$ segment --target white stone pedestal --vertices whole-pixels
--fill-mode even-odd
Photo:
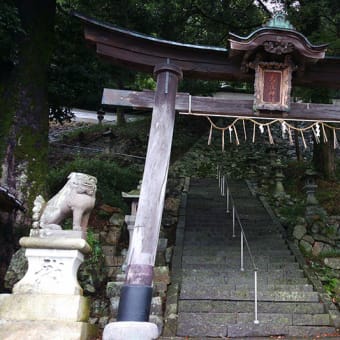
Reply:
[[[13,294],[0,294],[0,339],[68,340],[86,340],[94,336],[96,332],[96,327],[87,323],[90,309],[88,299],[82,296],[83,292],[77,280],[77,272],[84,259],[84,255],[92,250],[84,239],[79,238],[71,231],[69,236],[65,230],[49,235],[42,235],[35,237],[25,237],[20,240],[20,245],[26,249],[26,256],[28,260],[28,270],[25,276],[13,287]]]
[[[122,321],[121,321],[119,322],[114,322],[107,325],[104,329],[103,340],[151,340],[158,339],[159,335],[157,326],[153,323],[149,322]]]

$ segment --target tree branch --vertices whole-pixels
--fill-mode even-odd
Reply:
[[[261,0],[257,0],[257,1],[260,6],[267,14],[271,15],[271,13],[266,6]]]

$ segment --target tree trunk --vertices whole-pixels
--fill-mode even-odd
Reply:
[[[20,38],[18,62],[12,73],[2,98],[4,105],[1,115],[4,125],[1,136],[4,147],[1,156],[2,164],[1,183],[9,188],[17,197],[25,202],[26,207],[31,208],[36,194],[44,191],[47,166],[48,132],[47,72],[53,41],[53,25],[55,13],[55,0],[21,0],[16,2],[22,27],[25,32]]]
[[[327,136],[328,142],[324,142],[322,134],[321,136],[319,144],[314,141],[313,158],[313,162],[315,169],[321,173],[326,179],[335,179],[335,171],[336,167],[335,162],[335,158],[334,139],[332,130],[328,128],[324,128]]]
[[[0,184],[6,187],[19,199],[23,202],[27,210],[27,214],[17,213],[1,213],[0,221],[8,226],[6,236],[1,233],[0,238],[0,249],[6,249],[1,245],[14,238],[7,233],[13,233],[13,226],[30,226],[31,209],[35,198],[38,193],[44,194],[46,182],[45,178],[47,170],[48,132],[47,72],[50,55],[52,50],[55,12],[55,0],[17,0],[15,3],[17,7],[23,33],[18,38],[18,57],[6,84],[1,84],[0,110]],[[0,250],[0,266],[4,263],[8,264],[11,255],[7,249],[5,253]],[[0,282],[4,279],[0,276]]]

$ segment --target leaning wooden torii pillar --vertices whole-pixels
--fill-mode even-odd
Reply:
[[[256,117],[269,115],[277,118],[286,116],[290,106],[289,96],[291,80],[296,84],[340,88],[340,59],[325,58],[325,46],[314,46],[303,36],[292,28],[279,26],[282,20],[257,30],[247,37],[231,36],[230,42],[231,47],[230,51],[224,48],[189,45],[157,39],[100,22],[78,13],[73,14],[84,23],[86,40],[95,46],[97,54],[116,64],[147,73],[154,73],[157,78],[157,88],[151,104],[153,111],[148,148],[132,244],[132,250],[129,258],[126,279],[121,292],[117,323],[112,323],[105,327],[103,340],[114,340],[136,339],[143,340],[155,339],[158,335],[156,326],[148,322],[152,291],[153,269],[157,247],[167,179],[175,115],[177,86],[182,74],[191,78],[223,80],[233,80],[253,82],[256,74],[257,97],[255,101]],[[150,107],[148,102],[149,96],[143,96],[143,106]],[[248,105],[246,112],[254,113],[252,104]],[[195,101],[202,102],[198,97],[192,103],[194,108]],[[227,111],[224,116],[234,116]],[[236,105],[231,100],[230,105]],[[270,89],[268,93],[263,90]]]
[[[167,62],[156,66],[154,73],[157,78],[157,83],[145,165],[134,230],[131,247],[132,251],[128,260],[128,265],[125,283],[122,289],[117,321],[148,321],[152,292],[153,269],[156,255],[164,201],[169,166],[173,132],[175,119],[175,104],[178,82],[182,75],[181,70],[168,59]]]

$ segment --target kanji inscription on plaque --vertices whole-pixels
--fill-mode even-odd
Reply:
[[[291,65],[283,63],[269,62],[259,62],[255,68],[255,92],[254,109],[257,110],[284,111],[289,111],[290,105],[291,79],[291,74],[292,70]]]
[[[280,71],[264,71],[263,78],[264,76],[263,89],[263,101],[267,103],[273,103],[279,104],[281,101],[281,88],[282,72]]]

